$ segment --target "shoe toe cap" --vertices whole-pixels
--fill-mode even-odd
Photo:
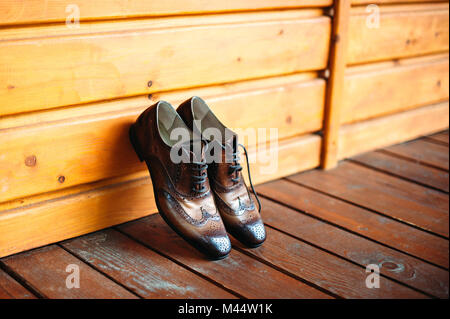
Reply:
[[[209,237],[206,241],[206,248],[207,254],[210,258],[215,259],[220,259],[224,258],[230,253],[231,249],[231,244],[230,240],[228,236],[222,236],[218,237]]]

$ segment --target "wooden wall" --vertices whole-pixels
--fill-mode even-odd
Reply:
[[[366,24],[366,1],[307,0],[256,0],[202,1],[77,0],[81,21],[78,29],[65,26],[66,9],[73,1],[40,0],[0,1],[0,257],[111,226],[155,212],[151,183],[144,165],[138,161],[128,141],[127,130],[132,121],[148,106],[161,98],[176,105],[193,94],[204,97],[225,124],[237,128],[277,127],[279,143],[278,171],[270,174],[260,174],[258,169],[263,163],[252,165],[253,179],[258,183],[320,166],[333,167],[338,160],[367,150],[406,140],[448,127],[448,2],[414,1],[378,1],[381,14],[379,29],[367,29]],[[253,156],[258,145],[248,145]]]

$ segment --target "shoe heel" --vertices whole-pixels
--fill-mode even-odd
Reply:
[[[144,159],[141,152],[139,147],[138,146],[135,130],[134,124],[130,126],[129,131],[129,138],[132,145],[140,161],[143,162],[144,160]]]

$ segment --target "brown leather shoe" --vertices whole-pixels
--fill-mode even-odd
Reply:
[[[260,203],[255,192],[252,184],[252,189],[258,202],[259,209],[257,210],[241,174],[242,167],[239,163],[239,157],[237,135],[223,125],[213,113],[204,100],[198,97],[194,97],[184,102],[178,107],[177,111],[188,126],[197,134],[209,140],[210,148],[218,149],[221,154],[210,165],[208,169],[208,175],[213,192],[215,196],[216,205],[221,215],[227,231],[244,244],[250,247],[258,247],[265,241],[266,237],[265,229],[260,214]],[[216,132],[220,132],[220,140],[206,136],[210,133],[204,131],[210,128],[215,128]]]
[[[204,158],[204,143],[194,140],[192,132],[184,123],[177,113],[168,102],[160,101],[144,111],[130,128],[130,140],[140,160],[146,162],[151,175],[157,208],[163,218],[172,229],[193,246],[211,258],[218,259],[226,257],[232,248],[221,218],[216,208],[213,195],[210,190],[207,174],[207,165]],[[171,139],[171,134],[181,130],[188,133],[187,143],[181,144],[177,134],[177,140]],[[189,161],[178,163],[172,160],[171,151],[176,150],[175,154],[187,155]],[[201,152],[194,152],[193,146],[197,141]]]

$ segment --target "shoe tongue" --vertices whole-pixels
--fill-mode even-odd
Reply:
[[[236,152],[238,143],[238,137],[235,133],[228,129],[225,130],[227,130],[225,135],[223,138],[223,145],[224,147],[227,151]]]
[[[181,147],[182,151],[184,152],[185,156],[188,156],[190,162],[203,162],[205,159],[205,144],[202,140],[196,139],[197,140],[192,140],[182,144]]]
[[[233,136],[228,137],[223,146],[224,146],[225,154],[225,161],[230,164],[235,164],[233,154],[237,152],[238,142],[238,136],[235,134],[231,135]]]

